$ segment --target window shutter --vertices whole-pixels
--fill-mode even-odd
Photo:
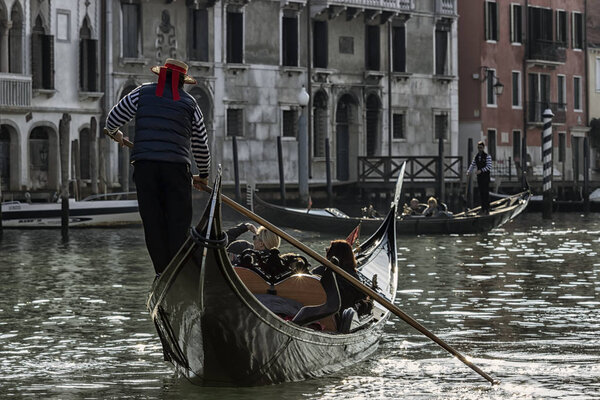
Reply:
[[[435,75],[446,75],[446,69],[447,59],[448,35],[446,31],[438,29],[436,29],[435,34],[436,47],[435,62]]]
[[[227,16],[227,62],[232,63],[243,63],[243,17],[242,13],[233,12],[229,12]]]
[[[282,25],[283,57],[283,65],[288,66],[298,66],[298,21],[296,17],[283,17]]]
[[[313,45],[314,59],[313,64],[315,68],[327,68],[328,64],[328,46],[327,27],[327,23],[324,21],[314,21],[313,36]]]
[[[87,84],[86,86],[87,78],[87,65],[86,65],[88,57],[87,56],[87,52],[86,39],[81,39],[79,42],[79,88],[83,91],[87,91]]]
[[[54,89],[54,35],[42,35],[42,50],[43,70],[42,87],[45,89]]]
[[[97,81],[97,40],[93,39],[86,39],[87,56],[86,60],[87,66],[87,90],[91,92],[95,92],[98,90]]]
[[[38,89],[42,88],[43,65],[42,56],[42,34],[40,33],[33,32],[31,36],[32,54],[32,89]]]
[[[405,32],[405,26],[398,26],[393,28],[393,36],[392,40],[393,52],[393,72],[406,72],[406,55]]]

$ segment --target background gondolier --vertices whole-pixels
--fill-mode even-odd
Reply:
[[[167,59],[164,66],[151,67],[151,71],[159,75],[158,83],[146,83],[133,90],[112,108],[107,118],[106,127],[123,146],[123,135],[118,128],[128,122],[135,116],[135,141],[131,155],[140,213],[143,222],[146,244],[156,272],[160,275],[185,240],[192,220],[192,180],[195,187],[202,183],[206,184],[209,171],[210,157],[206,130],[201,111],[193,97],[183,90],[183,84],[196,84],[195,80],[187,74],[188,66],[183,62],[173,59]],[[192,154],[197,164],[199,174],[192,177],[190,170]]]
[[[489,194],[490,174],[492,166],[492,157],[484,151],[485,146],[483,141],[479,141],[477,146],[478,148],[478,152],[475,156],[467,171],[467,177],[471,173],[473,169],[476,169],[478,188],[480,197],[481,211],[482,214],[489,214],[490,203],[489,198]]]

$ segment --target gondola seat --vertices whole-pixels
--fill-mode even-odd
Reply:
[[[326,269],[321,277],[320,282],[326,293],[326,301],[324,304],[311,306],[304,306],[295,316],[292,320],[292,322],[302,325],[307,325],[317,321],[321,321],[327,317],[331,316],[339,311],[341,303],[341,300],[337,283],[334,273],[330,269]],[[331,330],[336,329],[329,323],[325,323],[326,330]]]

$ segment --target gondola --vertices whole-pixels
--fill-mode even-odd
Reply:
[[[435,234],[468,234],[486,232],[498,227],[513,219],[527,207],[531,194],[529,190],[492,202],[489,214],[481,214],[479,207],[449,216],[427,217],[421,215],[411,216],[402,216],[397,219],[397,235]],[[253,201],[253,208],[257,214],[269,220],[278,221],[281,225],[300,230],[310,230],[328,233],[350,232],[360,223],[362,233],[373,233],[382,222],[382,218],[351,217],[336,208],[317,208],[305,209],[279,206],[265,201],[254,192]]]
[[[220,184],[218,179],[207,207],[200,221],[162,275],[153,284],[147,304],[162,343],[165,359],[171,362],[182,375],[195,384],[214,386],[252,386],[302,380],[331,373],[366,358],[375,351],[390,312],[375,301],[372,310],[345,327],[332,321],[332,312],[340,305],[336,280],[330,269],[326,271],[319,282],[315,275],[291,275],[280,281],[268,283],[267,293],[286,296],[285,284],[290,283],[299,287],[302,295],[319,292],[321,297],[306,300],[303,306],[291,321],[283,319],[268,308],[258,298],[265,295],[255,271],[231,265],[224,246],[226,241],[221,224]],[[356,255],[361,281],[393,303],[396,294],[397,276],[395,217],[397,206],[396,200],[371,237],[363,243]],[[325,326],[324,330],[316,329],[319,325]]]

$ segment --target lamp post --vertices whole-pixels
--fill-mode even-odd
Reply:
[[[297,97],[298,103],[301,107],[301,111],[298,123],[298,169],[299,193],[300,201],[304,204],[308,203],[309,196],[308,179],[308,136],[306,112],[306,106],[308,105],[310,97],[303,85]]]

